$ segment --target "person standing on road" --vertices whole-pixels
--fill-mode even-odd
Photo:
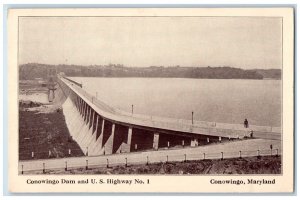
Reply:
[[[246,118],[244,121],[244,127],[247,128],[248,128],[249,124],[248,125],[248,120]]]

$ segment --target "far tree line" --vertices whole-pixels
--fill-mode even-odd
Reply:
[[[58,72],[63,72],[66,76],[81,77],[156,77],[165,78],[169,77],[174,78],[187,78],[210,79],[281,79],[281,69],[257,69],[245,70],[240,68],[226,67],[182,67],[178,66],[170,67],[157,66],[143,67],[126,67],[122,65],[95,65],[91,66],[69,65],[52,65],[33,63],[27,63],[19,66],[19,76],[20,80],[26,80],[38,78],[47,78],[47,72],[54,69]]]

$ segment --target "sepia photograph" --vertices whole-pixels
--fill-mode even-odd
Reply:
[[[100,9],[99,15],[56,14],[50,10],[41,15],[33,14],[18,15],[15,29],[17,34],[16,63],[17,112],[16,119],[17,134],[16,143],[17,177],[27,177],[33,175],[40,178],[26,179],[26,184],[56,184],[50,177],[54,175],[73,175],[66,178],[59,178],[57,184],[76,184],[71,176],[80,175],[86,177],[100,174],[102,178],[81,180],[87,184],[95,182],[99,184],[151,184],[151,179],[145,178],[129,180],[125,175],[159,177],[192,177],[197,178],[215,176],[208,182],[212,185],[219,184],[248,185],[266,185],[270,187],[277,183],[274,177],[282,176],[286,173],[283,169],[284,160],[291,157],[284,153],[288,147],[283,144],[286,136],[293,138],[293,130],[284,130],[283,119],[293,113],[284,114],[284,69],[293,70],[293,66],[284,66],[284,39],[287,34],[284,30],[284,17],[277,15],[230,15],[209,13],[209,9],[203,13],[198,9],[189,14],[189,8],[177,15],[171,12],[135,9],[132,15],[116,11],[110,14]],[[254,178],[263,175],[268,178]],[[221,174],[225,179],[218,179]],[[243,180],[238,178],[248,176]]]

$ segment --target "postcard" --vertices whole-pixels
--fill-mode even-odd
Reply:
[[[287,8],[144,8],[8,9],[8,16],[8,123],[9,192],[14,193],[114,193],[255,193],[292,193],[294,189],[294,9]]]

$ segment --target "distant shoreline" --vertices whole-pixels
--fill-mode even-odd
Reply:
[[[226,67],[182,67],[178,66],[170,67],[157,66],[143,67],[128,67],[121,65],[96,65],[90,66],[68,65],[52,65],[33,63],[19,65],[19,80],[28,80],[38,78],[42,78],[47,79],[48,70],[55,70],[59,73],[63,73],[67,76],[72,77],[104,77],[127,78],[181,78],[204,79],[244,79],[259,80],[268,79],[281,80],[281,69],[257,69],[245,70],[240,68]]]

